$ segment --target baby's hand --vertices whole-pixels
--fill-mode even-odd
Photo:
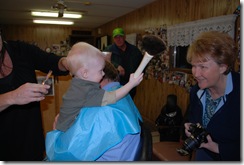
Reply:
[[[140,83],[143,79],[143,77],[144,73],[142,73],[136,78],[135,79],[134,74],[133,72],[130,76],[129,83],[134,87],[140,84]]]

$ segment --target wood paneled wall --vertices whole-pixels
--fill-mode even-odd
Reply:
[[[112,21],[106,24],[93,30],[93,35],[98,36],[111,35],[112,31],[115,27],[123,27],[127,33],[134,33],[143,34],[145,29],[151,27],[158,27],[161,25],[165,24],[169,26],[175,24],[223,15],[232,14],[240,3],[240,0],[157,0],[150,4]],[[138,91],[135,97],[135,102],[143,117],[153,122],[154,122],[162,107],[166,102],[166,98],[168,94],[176,94],[178,97],[178,103],[184,112],[189,102],[189,95],[184,88],[174,85],[170,85],[166,83],[161,83],[158,81],[153,79],[149,80],[144,80],[138,87]],[[22,26],[14,25],[14,26],[5,26],[5,34],[8,39],[21,40],[32,42],[37,42],[40,48],[44,49],[48,46],[66,39],[70,35],[72,30],[85,30],[66,26],[47,26],[43,25],[27,26]],[[44,118],[45,127],[45,132],[51,129],[52,122],[55,116],[51,115],[45,115]],[[60,95],[58,99],[51,99],[52,104],[60,102]],[[58,94],[62,95],[64,89],[61,83],[58,88],[63,90]],[[101,34],[97,34],[99,28],[101,29]],[[47,102],[49,105],[50,99],[46,99]],[[64,80],[65,86],[67,88],[66,80]],[[49,111],[55,111],[55,109],[49,109]]]
[[[157,118],[161,111],[161,109],[166,103],[166,101],[168,94],[173,94],[177,95],[177,102],[180,107],[181,107],[182,111],[183,115],[184,114],[187,108],[189,101],[189,95],[185,88],[179,87],[180,86],[174,84],[162,83],[153,79],[149,79],[151,80],[143,80],[139,86],[137,88],[137,93],[134,99],[135,103],[140,111],[140,112],[144,119],[146,119],[151,122],[154,123],[155,119]]]
[[[36,42],[41,49],[45,50],[46,47],[49,47],[53,45],[51,44],[60,44],[60,41],[64,41],[64,40],[68,39],[72,32],[72,30],[87,30],[85,29],[81,29],[77,27],[76,28],[67,26],[46,25],[34,25],[30,26],[20,25],[10,25],[8,26],[3,26],[4,34],[7,40],[19,40],[29,42],[31,43]]]
[[[161,25],[165,24],[168,26],[181,23],[186,22],[218,16],[232,14],[240,3],[240,0],[157,0],[150,4],[121,17],[110,22],[100,27],[101,31],[100,36],[107,35],[111,36],[112,30],[116,27],[123,27],[127,34],[136,32],[143,34],[145,29],[151,27],[158,27]],[[94,31],[97,32],[97,29]]]

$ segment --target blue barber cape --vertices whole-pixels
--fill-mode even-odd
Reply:
[[[98,158],[105,152],[112,147],[120,143],[127,134],[136,134],[140,133],[141,129],[139,124],[139,120],[143,121],[142,120],[141,116],[131,97],[128,94],[127,96],[118,101],[114,104],[111,104],[107,106],[99,107],[86,108],[82,108],[76,120],[72,126],[65,132],[54,130],[47,133],[46,138],[46,149],[47,159],[50,161],[94,161]]]

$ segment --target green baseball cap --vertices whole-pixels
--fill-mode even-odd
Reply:
[[[113,31],[113,38],[118,35],[123,36],[125,35],[124,30],[121,28],[115,28]]]

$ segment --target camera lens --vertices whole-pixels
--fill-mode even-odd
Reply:
[[[198,124],[196,125],[192,124],[191,127],[191,131],[189,131],[193,134],[190,137],[186,139],[184,143],[182,148],[181,149],[177,149],[177,152],[182,155],[185,156],[183,155],[187,155],[191,153],[192,153],[193,150],[199,147],[202,142],[206,142],[206,137],[208,134],[204,128],[203,128]]]
[[[191,152],[200,145],[199,144],[199,143],[197,139],[193,138],[190,138],[186,139],[185,143],[184,141],[183,149],[189,152]]]

